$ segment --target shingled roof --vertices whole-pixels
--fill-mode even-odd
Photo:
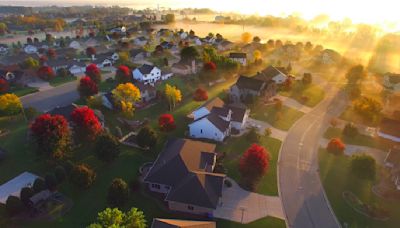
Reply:
[[[263,86],[263,82],[255,78],[243,76],[240,76],[237,81],[235,85],[241,89],[246,89],[250,90],[259,91],[261,90]]]
[[[223,180],[226,175],[213,173],[207,170],[208,164],[210,157],[215,157],[216,155],[214,151],[216,146],[213,144],[186,139],[169,139],[153,166],[145,178],[145,182],[162,184],[170,186],[171,190],[165,200],[172,201],[195,205],[210,208],[217,208],[218,200],[222,193]]]
[[[242,53],[234,52],[235,53],[230,53],[229,56],[229,58],[246,58],[247,56],[247,54],[246,53]]]
[[[189,220],[169,219],[165,219],[155,218],[153,221],[151,228],[156,228],[215,228],[216,226],[216,222],[212,221],[199,221]]]
[[[143,64],[142,66],[137,69],[143,74],[149,74],[154,68],[154,66],[152,65],[147,64]]]

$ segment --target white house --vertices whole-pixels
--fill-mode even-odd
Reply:
[[[271,79],[277,84],[282,84],[290,77],[287,75],[279,69],[273,66],[269,66],[261,72],[263,75]]]
[[[116,52],[112,54],[111,58],[113,62],[115,62],[119,60],[119,54]]]
[[[38,48],[36,46],[28,44],[29,45],[25,45],[24,48],[24,52],[28,54],[33,54],[38,52]]]
[[[225,105],[223,101],[219,98],[215,98],[193,112],[191,116],[193,117],[194,121],[189,126],[189,133],[190,137],[197,138],[209,139],[222,142],[226,137],[230,136],[233,130],[239,133],[245,128],[245,125],[249,117],[249,110],[243,108],[233,107]]]
[[[7,45],[0,44],[0,55],[4,55],[8,53],[9,49]]]
[[[247,54],[245,53],[233,52],[229,54],[229,58],[236,62],[240,63],[243,66],[247,65]]]
[[[106,54],[102,54],[104,55],[98,55],[94,58],[93,56],[92,59],[92,63],[96,64],[98,68],[100,68],[109,67],[113,65],[113,61],[111,57],[110,57]]]
[[[188,33],[183,31],[179,31],[181,32],[178,32],[178,34],[181,40],[182,39],[183,40],[187,38],[188,37]]]
[[[75,40],[73,41],[69,44],[69,47],[75,49],[76,50],[81,49],[81,45],[80,42],[79,42]]]
[[[85,73],[86,68],[86,64],[82,62],[75,61],[69,66],[69,70],[71,74],[78,75]]]
[[[133,77],[134,79],[144,83],[145,84],[151,83],[152,84],[162,79],[161,76],[162,76],[161,71],[160,69],[155,66],[146,64],[145,64],[140,67],[133,70]]]
[[[130,53],[131,60],[134,62],[139,61],[141,61],[150,56],[150,53],[146,51],[143,49],[131,49],[129,53]]]
[[[138,37],[134,39],[134,44],[138,46],[142,46],[146,45],[148,41],[147,40],[144,36],[140,36],[142,37]]]

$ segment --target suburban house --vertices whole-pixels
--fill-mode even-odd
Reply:
[[[398,147],[392,147],[394,148],[390,149],[384,161],[385,166],[390,169],[391,173],[391,178],[397,189],[398,190],[400,190],[400,148]]]
[[[138,46],[143,46],[147,44],[147,40],[146,37],[142,36],[138,37],[134,39],[134,44]]]
[[[143,49],[132,49],[128,52],[130,53],[130,57],[133,62],[137,61],[141,61],[150,56],[150,55],[151,54]]]
[[[95,56],[97,57],[93,58],[92,63],[96,64],[98,68],[111,67],[113,65],[113,61],[111,57],[112,56],[110,56],[106,54],[100,54],[102,55],[97,55]]]
[[[385,73],[383,77],[383,85],[386,87],[395,91],[400,91],[400,74],[389,73]]]
[[[272,97],[276,95],[276,84],[274,81],[259,77],[258,76],[252,77],[240,76],[234,85],[231,86],[229,94],[232,102],[236,103],[240,102],[251,103],[257,98],[263,99],[267,101]]]
[[[234,43],[231,43],[233,42],[226,40],[224,40],[216,44],[217,49],[220,51],[224,51],[232,49],[234,45]]]
[[[8,197],[12,195],[13,196],[20,197],[20,193],[22,188],[27,187],[32,187],[34,182],[37,178],[40,178],[38,176],[32,173],[28,172],[24,172],[19,175],[0,186],[0,204],[1,204],[5,205]]]
[[[275,83],[279,85],[284,83],[289,77],[287,74],[286,69],[282,67],[283,68],[279,67],[269,66],[267,68],[262,71],[257,75],[258,77],[259,78],[270,79],[274,81]]]
[[[86,64],[83,62],[77,61],[73,61],[69,66],[68,70],[69,70],[71,74],[78,75],[85,73],[86,69]]]
[[[230,106],[225,104],[221,99],[217,97],[211,100],[201,107],[193,112],[191,116],[193,117],[194,121],[189,126],[189,133],[190,137],[204,139],[209,139],[221,142],[225,140],[225,138],[231,135],[232,131],[236,131],[238,133],[244,130],[247,119],[248,121],[250,111],[248,109]]]
[[[171,69],[172,73],[180,75],[188,75],[195,74],[196,72],[196,63],[194,59],[191,63],[192,64],[187,64],[181,61],[177,63],[174,63],[171,67]]]
[[[160,193],[165,195],[165,200],[168,204],[168,208],[173,211],[178,211],[188,213],[210,216],[220,203],[224,181],[226,174],[213,173],[216,162],[217,153],[215,151],[216,145],[187,139],[169,139],[164,147],[163,151],[159,155],[153,165],[145,176],[144,181],[148,186],[150,191]]]
[[[157,96],[157,90],[154,86],[147,84],[145,84],[141,82],[138,82],[134,83],[138,88],[140,90],[141,100],[143,102],[148,102],[156,98]]]
[[[0,78],[4,79],[5,80],[11,85],[25,86],[30,82],[34,81],[35,80],[36,72],[35,70],[28,69],[22,70],[19,65],[13,64],[15,65],[10,65],[2,67],[0,67]]]
[[[151,228],[216,228],[216,222],[212,221],[198,221],[190,220],[170,219],[166,219],[154,218],[152,223]]]
[[[7,54],[9,50],[8,46],[4,44],[0,44],[0,55],[6,55]]]
[[[76,50],[81,49],[81,45],[80,42],[79,42],[75,40],[73,40],[73,42],[72,40],[68,46],[71,48],[76,49]]]
[[[133,70],[133,79],[143,83],[146,84],[153,84],[160,80],[165,80],[172,76],[172,73],[168,73],[164,75],[162,75],[162,73],[160,69],[153,65],[152,65],[145,64],[140,67]]]
[[[38,52],[38,48],[35,46],[30,44],[26,44],[28,45],[25,45],[23,49],[24,49],[24,52],[28,54],[33,54]]]
[[[387,118],[383,118],[378,128],[378,130],[377,134],[382,138],[386,139],[399,143],[400,141],[400,121],[392,119]]]
[[[247,63],[247,54],[245,53],[233,52],[235,53],[230,53],[229,55],[229,59],[230,59],[241,64],[243,66],[245,66]]]

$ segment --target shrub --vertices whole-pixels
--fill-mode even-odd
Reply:
[[[332,138],[328,144],[327,147],[327,151],[333,154],[338,155],[342,155],[344,153],[345,147],[345,146],[342,141],[338,138]]]
[[[359,132],[358,131],[357,127],[352,123],[347,123],[344,128],[342,132],[342,134],[346,137],[352,138],[353,137],[357,136]]]
[[[196,101],[204,101],[208,100],[208,94],[206,90],[201,88],[198,88],[195,92],[193,96],[193,99]]]
[[[118,140],[112,135],[107,133],[104,133],[98,137],[95,144],[94,151],[98,159],[104,162],[111,162],[115,160],[118,156],[120,153],[120,144]]]
[[[173,116],[170,114],[162,114],[159,118],[159,126],[162,131],[170,131],[175,129],[176,127]]]
[[[25,187],[21,189],[20,195],[20,199],[23,204],[27,206],[28,205],[30,204],[30,198],[35,194],[33,189],[29,187]]]
[[[56,178],[58,183],[62,183],[65,179],[67,175],[67,173],[64,167],[62,166],[57,166],[55,169],[54,174]]]
[[[88,165],[84,164],[79,164],[81,165],[76,165],[72,170],[70,178],[71,182],[77,186],[85,189],[90,187],[94,182],[96,178],[96,174]]]
[[[18,197],[12,195],[7,198],[6,205],[5,205],[7,213],[9,216],[13,216],[18,214],[22,212],[24,209],[24,205]]]
[[[251,128],[249,132],[248,132],[246,136],[247,140],[253,143],[257,143],[260,142],[261,137],[256,128]]]
[[[107,200],[108,204],[112,206],[113,207],[123,207],[128,200],[129,196],[129,189],[127,183],[123,180],[119,178],[115,178],[112,182],[108,190]]]
[[[78,139],[82,142],[91,141],[95,140],[98,135],[102,133],[103,130],[101,124],[98,119],[93,110],[88,107],[84,106],[86,107],[75,108],[72,113],[71,117],[73,124],[75,134],[77,138]]]
[[[271,136],[272,132],[271,128],[265,128],[264,135],[267,136]]]
[[[98,87],[97,85],[90,77],[86,76],[82,78],[81,77],[78,87],[78,91],[81,98],[86,98],[94,95],[98,93]]]
[[[137,144],[141,147],[145,148],[147,147],[152,148],[156,145],[157,141],[157,133],[151,128],[147,126],[145,127],[143,127],[139,132],[137,136]]]
[[[9,83],[5,80],[0,78],[0,94],[8,92],[9,88]]]
[[[140,183],[138,179],[134,179],[130,181],[129,184],[130,190],[131,192],[135,192],[139,190],[140,188]]]
[[[4,95],[0,95],[0,116],[6,116],[15,115],[19,114],[22,110],[23,107],[21,102],[19,98],[14,94],[2,94]]]
[[[39,115],[39,111],[36,111],[38,110],[32,107],[28,107],[24,109],[24,111],[25,115],[28,120],[32,120]]]
[[[55,74],[52,68],[47,66],[43,66],[39,68],[37,72],[38,77],[42,79],[42,80],[49,81],[55,77]]]
[[[54,174],[46,174],[45,178],[45,182],[46,186],[50,191],[54,191],[56,189],[57,185],[58,184],[57,179]]]
[[[351,159],[351,162],[350,167],[353,174],[359,178],[363,179],[367,179],[374,180],[376,173],[376,163],[374,158],[370,156],[365,154],[360,154],[362,155],[353,155]]]
[[[74,164],[71,160],[68,160],[63,163],[63,167],[68,175],[70,174],[72,170],[75,165]]]
[[[92,79],[96,84],[99,84],[101,81],[101,71],[99,69],[96,64],[91,64],[86,67],[86,72],[85,70],[86,75]]]
[[[46,189],[46,184],[44,180],[40,178],[37,178],[34,182],[32,188],[34,192],[34,193],[38,193]]]
[[[302,82],[303,84],[308,85],[312,83],[312,77],[311,73],[304,73],[303,75]]]
[[[122,65],[117,68],[117,69],[115,77],[116,81],[121,84],[122,83],[127,83],[132,81],[132,75],[131,71],[128,66]]]

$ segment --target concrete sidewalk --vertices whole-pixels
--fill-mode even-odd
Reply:
[[[223,219],[237,222],[246,224],[268,216],[276,217],[281,219],[285,219],[280,198],[276,196],[268,196],[246,191],[241,188],[238,184],[231,179],[228,179],[232,182],[232,186],[228,188],[229,187],[224,186],[222,196],[221,203],[214,212],[215,217]]]
[[[250,118],[249,118],[246,124],[246,128],[256,127],[261,135],[264,135],[265,131],[265,129],[269,128],[271,129],[271,133],[270,137],[278,139],[282,141],[286,138],[287,132],[273,127],[268,123],[263,121],[257,120]]]

